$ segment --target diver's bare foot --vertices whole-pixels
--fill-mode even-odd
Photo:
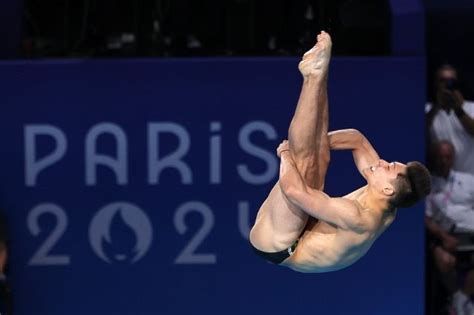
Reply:
[[[330,35],[323,31],[317,36],[317,41],[316,45],[303,55],[302,61],[300,62],[298,67],[300,71],[304,78],[313,77],[318,77],[322,78],[326,76],[331,55],[331,51],[332,43]]]

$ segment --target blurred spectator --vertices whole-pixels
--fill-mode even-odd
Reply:
[[[452,309],[453,315],[474,315],[474,304],[472,300],[472,296],[474,295],[474,270],[471,270],[467,275],[463,285],[461,289],[460,289],[454,294],[452,304]]]
[[[429,143],[433,143],[442,140],[447,140],[453,144],[455,149],[455,158],[453,166],[454,170],[467,173],[474,174],[474,134],[474,102],[466,101],[459,89],[458,80],[458,74],[455,68],[449,65],[443,65],[436,71],[434,87],[434,96],[433,103],[428,103],[426,107],[426,123],[431,138]]]
[[[434,298],[438,304],[436,308],[445,310],[445,312],[441,311],[435,314],[447,314],[449,303],[448,299],[443,300],[441,296],[450,297],[459,288],[458,279],[464,278],[465,270],[472,270],[472,251],[474,247],[474,175],[453,170],[453,166],[455,159],[455,147],[449,142],[445,140],[436,143],[433,147],[434,165],[431,194],[427,197],[425,219],[428,235],[430,253],[433,260],[434,271],[433,276],[437,278],[433,283],[440,282],[434,295],[438,297]],[[462,290],[457,292],[457,300],[465,288],[461,286]]]
[[[453,166],[455,159],[455,148],[450,142],[443,140],[434,145],[434,172],[432,182],[432,192],[427,198],[427,204],[426,215],[436,223],[444,231],[474,233],[474,175],[453,170]],[[443,241],[444,235],[439,235]]]

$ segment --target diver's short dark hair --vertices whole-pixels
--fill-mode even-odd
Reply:
[[[394,183],[395,189],[395,194],[389,201],[390,208],[397,208],[401,207],[403,208],[410,207],[430,193],[431,189],[431,177],[427,168],[422,163],[414,161],[407,163],[406,174],[399,173]]]

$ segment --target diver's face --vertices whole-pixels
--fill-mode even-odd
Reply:
[[[398,162],[394,162],[388,163],[387,161],[380,159],[377,164],[371,166],[366,173],[367,177],[368,184],[374,187],[378,190],[383,190],[388,187],[389,188],[394,189],[393,182],[397,177],[400,173],[405,174],[406,172],[406,165],[402,163]]]

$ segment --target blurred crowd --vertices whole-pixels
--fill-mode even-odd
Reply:
[[[431,169],[433,185],[431,194],[426,198],[425,220],[427,231],[427,267],[426,271],[427,289],[427,314],[462,315],[474,315],[474,292],[474,102],[465,99],[460,82],[457,69],[447,64],[441,66],[436,70],[433,86],[432,101],[426,105],[426,127],[427,159]]]
[[[300,1],[282,0],[227,0],[223,1],[203,0],[199,1],[185,0],[130,0],[76,1],[61,0],[57,1],[25,0],[22,48],[24,57],[30,58],[55,57],[131,57],[156,56],[167,57],[196,56],[269,55],[285,56],[290,55],[300,55],[314,44],[316,34],[321,30],[330,31],[335,44],[333,52],[340,55],[388,55],[390,51],[390,9],[388,0],[304,0]]]

